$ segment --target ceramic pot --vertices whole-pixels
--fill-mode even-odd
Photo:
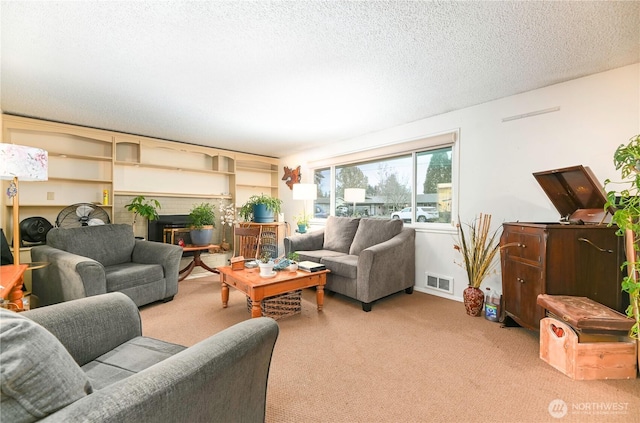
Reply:
[[[466,311],[468,315],[476,317],[481,315],[482,313],[484,301],[484,293],[480,288],[476,288],[469,286],[463,291],[463,298]]]
[[[198,246],[203,246],[211,244],[211,242],[213,235],[213,226],[212,225],[208,226],[205,226],[201,229],[191,229],[190,234],[192,244]]]
[[[274,222],[275,218],[273,211],[267,209],[266,205],[262,204],[255,204],[253,207],[253,220],[257,223],[267,223]]]
[[[274,270],[273,272],[273,268],[275,264],[272,260],[267,263],[259,262],[260,276],[263,277],[269,277],[273,276]]]
[[[298,232],[302,234],[302,233],[306,233],[306,228],[308,227],[304,224],[298,224]]]
[[[297,262],[293,262],[286,268],[291,272],[296,272],[298,269],[298,264]]]

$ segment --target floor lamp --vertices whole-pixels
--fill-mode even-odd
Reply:
[[[13,216],[13,240],[14,262],[16,266],[20,264],[20,240],[19,217],[19,181],[44,181],[48,180],[48,152],[42,149],[32,147],[3,143],[0,146],[0,179],[11,181],[7,190],[7,196],[13,200],[13,208],[12,212]]]
[[[303,217],[306,217],[307,205],[306,200],[313,200],[317,199],[317,184],[308,184],[298,183],[293,185],[293,191],[292,195],[294,200],[303,200],[304,202]],[[305,231],[306,233],[306,226]]]
[[[353,202],[353,212],[352,214],[355,218],[356,212],[356,204],[361,203],[365,201],[365,189],[355,188],[345,188],[344,193],[344,202]]]

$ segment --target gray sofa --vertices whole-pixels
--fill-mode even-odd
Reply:
[[[109,292],[124,292],[139,306],[160,300],[167,301],[171,300],[178,290],[178,277],[182,248],[174,245],[135,239],[132,227],[126,224],[109,224],[64,229],[56,227],[48,232],[46,245],[32,247],[31,256],[33,262],[48,262],[48,266],[34,271],[32,278],[32,291],[38,298],[38,305],[43,306]]]
[[[272,319],[264,317],[243,321],[188,348],[142,336],[140,315],[134,303],[122,293],[111,293],[67,302],[20,313],[0,309],[0,356],[2,362],[0,408],[0,421],[16,423],[33,421],[58,422],[264,422],[268,374],[273,350],[279,331],[277,323]]]
[[[391,294],[404,290],[410,295],[413,291],[415,276],[415,229],[404,227],[401,220],[387,220],[367,218],[354,218],[329,216],[324,228],[304,234],[298,234],[285,238],[285,253],[298,252],[300,261],[307,260],[324,264],[330,271],[325,289],[344,295],[362,302],[362,310],[369,312],[373,302]]]

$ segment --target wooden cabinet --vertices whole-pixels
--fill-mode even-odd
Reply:
[[[621,291],[620,286],[623,276],[621,266],[624,261],[623,238],[614,234],[617,228],[604,225],[575,225],[552,223],[504,223],[501,239],[502,286],[503,290],[504,310],[508,325],[510,319],[520,325],[530,329],[539,330],[539,322],[545,315],[545,310],[536,304],[538,294],[584,296],[623,313],[629,303],[627,294]]]
[[[265,252],[269,252],[273,258],[279,257],[282,254],[284,254],[284,237],[288,235],[288,227],[286,223],[279,222],[267,223],[256,223],[253,222],[249,223],[240,223],[242,227],[260,227],[260,249],[259,254]]]

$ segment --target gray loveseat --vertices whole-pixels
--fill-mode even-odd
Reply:
[[[273,350],[279,331],[277,323],[272,319],[264,317],[246,320],[214,335],[189,348],[142,336],[140,315],[134,303],[122,293],[111,293],[67,302],[20,313],[0,309],[0,358],[2,362],[0,408],[0,421],[17,423],[30,421],[59,422],[264,422],[268,374]]]
[[[350,218],[329,216],[325,228],[304,234],[299,234],[285,238],[285,253],[298,252],[300,261],[307,260],[324,264],[330,271],[327,277],[326,289],[360,301],[364,311],[370,311],[373,302],[391,294],[404,290],[410,295],[413,291],[415,276],[415,229],[404,227],[402,221],[365,218]]]
[[[179,246],[135,239],[132,227],[126,224],[110,224],[63,229],[55,228],[47,232],[47,245],[32,247],[31,256],[33,262],[48,262],[49,266],[33,271],[32,290],[37,297],[40,306],[116,291],[125,293],[139,306],[160,300],[166,301],[171,300],[178,290],[178,273],[183,250]]]

